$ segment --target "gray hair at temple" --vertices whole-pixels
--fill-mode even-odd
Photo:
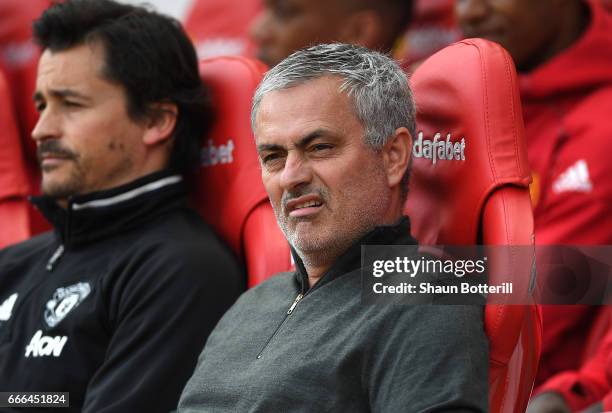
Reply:
[[[374,149],[380,149],[397,128],[406,127],[414,139],[415,135],[415,105],[406,75],[395,60],[380,53],[355,45],[335,43],[318,45],[295,52],[268,71],[256,91],[253,99],[251,115],[251,125],[254,132],[257,113],[261,101],[266,94],[273,91],[287,89],[327,75],[340,77],[343,81],[338,91],[347,93],[353,102],[355,113],[365,130],[365,142]]]

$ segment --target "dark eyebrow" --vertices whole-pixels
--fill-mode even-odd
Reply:
[[[306,147],[314,140],[323,136],[330,136],[331,134],[328,130],[324,129],[318,129],[309,133],[298,141],[295,146],[301,149]],[[280,150],[285,150],[285,148],[280,145],[276,144],[259,144],[257,147],[258,152]]]
[[[330,135],[329,131],[328,131],[324,129],[318,129],[308,134],[297,142],[296,147],[300,148],[304,148],[308,146],[314,140],[323,136]]]
[[[272,151],[285,149],[283,147],[277,144],[258,144],[257,147],[258,154],[264,151]]]
[[[70,89],[59,89],[57,90],[51,90],[50,95],[55,97],[64,99],[67,98],[75,98],[90,101],[90,98],[80,93]],[[41,92],[38,91],[34,93],[33,98],[34,101],[38,101],[45,100]]]

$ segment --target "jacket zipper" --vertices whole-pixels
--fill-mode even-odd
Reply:
[[[263,347],[257,355],[257,359],[260,359],[262,356],[262,354],[276,335],[289,316],[291,315],[299,302],[305,295],[301,293],[297,295],[297,296],[292,304],[286,313],[285,316],[274,332],[267,341]]]
[[[286,315],[291,315],[296,306],[303,297],[303,295],[301,292],[296,298],[291,306],[287,312]]]
[[[55,251],[49,260],[46,266],[46,270],[50,272],[54,269],[57,263],[62,257],[65,251],[65,246],[68,242],[70,232],[71,216],[71,212],[69,212],[73,210],[73,205],[72,198],[69,198],[68,202],[69,202],[66,215],[65,228],[62,230],[64,231],[63,236],[60,231],[60,237],[61,243]]]
[[[53,271],[55,265],[63,255],[64,251],[64,245],[60,244],[58,248],[55,251],[49,260],[46,266],[46,270],[50,272]]]

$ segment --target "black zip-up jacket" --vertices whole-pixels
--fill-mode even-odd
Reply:
[[[186,206],[185,189],[180,176],[161,171],[123,186],[70,199],[67,209],[60,208],[52,199],[42,197],[32,200],[54,226],[55,230],[0,251],[0,392],[45,391],[70,392],[70,408],[61,411],[110,412],[166,412],[175,408],[182,388],[192,372],[204,342],[218,320],[243,289],[243,277],[232,255],[197,214]],[[0,411],[14,411],[1,407]]]
[[[299,257],[294,253],[297,271],[276,276],[243,294],[233,307],[226,313],[210,336],[200,357],[194,374],[187,384],[179,402],[179,413],[222,412],[389,412],[486,412],[488,407],[488,344],[483,325],[483,307],[479,305],[405,305],[383,304],[369,305],[362,302],[361,245],[413,245],[417,242],[409,236],[409,224],[406,217],[399,225],[379,227],[354,244],[312,288],[308,287],[307,273]]]

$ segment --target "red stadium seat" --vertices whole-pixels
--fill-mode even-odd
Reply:
[[[45,9],[51,5],[51,0],[1,0],[0,5],[0,58],[6,66],[8,78],[13,89],[13,99],[23,141],[24,154],[33,169],[37,167],[35,142],[30,139],[30,135],[38,119],[38,114],[31,99],[35,88],[37,68],[40,51],[33,41],[32,36],[32,21],[39,17]],[[38,184],[38,176],[33,179],[34,183]]]
[[[10,153],[19,154],[12,162],[19,165],[20,173],[25,173],[29,187],[27,195],[40,194],[40,175],[36,153],[36,145],[30,134],[39,118],[33,103],[32,96],[35,88],[39,50],[34,44],[32,38],[32,21],[37,18],[51,4],[51,0],[32,0],[25,2],[21,0],[1,0],[0,5],[0,61],[5,65],[7,77],[11,88],[13,105],[19,133],[18,139],[12,141],[10,150],[6,149],[6,156]],[[50,229],[50,225],[35,208],[29,205],[27,218],[21,215],[26,204],[25,197],[18,200],[13,197],[11,204],[15,208],[14,215],[15,224],[27,220],[28,226],[26,238]],[[7,234],[7,239],[12,240],[22,239],[22,234],[17,238],[13,238]]]
[[[204,217],[230,246],[237,256],[243,259],[247,270],[249,286],[253,286],[271,275],[292,268],[289,246],[278,226],[271,206],[261,180],[261,172],[253,136],[250,125],[251,98],[266,69],[261,63],[241,57],[220,57],[203,60],[200,65],[200,72],[204,83],[212,89],[217,121],[211,135],[204,139],[201,156],[201,167],[198,188],[195,194],[196,206]]]
[[[494,245],[533,246],[534,238],[533,218],[528,187],[530,178],[516,73],[511,59],[505,50],[494,43],[479,39],[471,39],[454,44],[435,54],[424,62],[411,78],[417,106],[417,139],[432,139],[439,132],[443,142],[449,133],[451,143],[465,139],[464,160],[439,160],[435,163],[430,159],[414,157],[409,196],[405,211],[411,218],[413,235],[424,245]],[[490,341],[489,398],[491,412],[524,412],[533,386],[541,345],[541,322],[538,308],[534,305],[487,305],[485,311],[485,328]],[[532,280],[532,260],[520,261],[509,257],[498,257],[497,264],[512,268],[512,280],[516,286],[526,286]]]
[[[26,239],[31,235],[29,219],[29,203],[26,198],[30,191],[21,145],[18,127],[14,112],[7,78],[2,70],[0,70],[0,126],[0,142],[2,146],[0,153],[0,248]]]

